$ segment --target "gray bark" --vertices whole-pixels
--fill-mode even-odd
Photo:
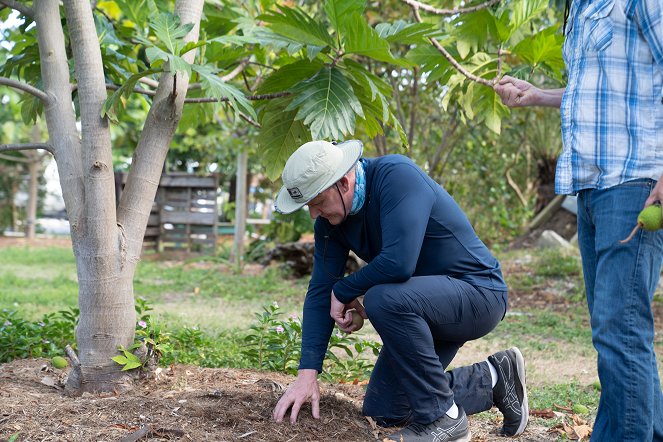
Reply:
[[[244,253],[244,239],[246,232],[247,208],[247,172],[248,152],[242,151],[238,154],[237,163],[235,213],[235,223],[234,244],[233,257],[237,266],[241,269]]]
[[[141,251],[143,236],[167,151],[179,122],[189,80],[178,73],[175,89],[173,74],[163,73],[142,133],[122,199],[116,212],[110,134],[107,120],[100,117],[101,108],[107,96],[100,50],[90,3],[84,0],[64,0],[64,6],[74,59],[81,114],[82,136],[78,134],[72,102],[70,81],[58,0],[35,0],[33,9],[39,45],[43,92],[21,84],[22,89],[42,99],[52,148],[57,163],[63,195],[71,226],[72,242],[78,270],[80,319],[77,329],[77,341],[80,363],[71,371],[67,384],[69,394],[122,390],[124,379],[120,366],[110,359],[117,354],[118,345],[129,347],[133,341],[135,326],[133,275]],[[196,24],[186,40],[197,41],[203,0],[188,1],[178,0],[175,11],[185,23]],[[192,51],[184,57],[192,63],[196,51]]]

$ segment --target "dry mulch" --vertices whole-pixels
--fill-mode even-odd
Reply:
[[[6,440],[18,432],[17,441],[115,441],[130,442],[138,440],[220,441],[379,441],[391,431],[374,426],[361,415],[362,386],[346,384],[322,386],[321,419],[312,419],[309,407],[303,407],[297,425],[274,422],[270,413],[283,390],[294,378],[278,373],[228,369],[213,369],[188,366],[175,366],[163,369],[159,375],[136,382],[135,389],[121,395],[98,395],[86,394],[77,398],[66,397],[61,389],[67,370],[54,370],[47,359],[27,359],[0,365],[0,440]],[[470,419],[474,441],[506,441],[490,433],[499,425],[500,415],[494,408],[488,418]],[[522,436],[514,440],[527,441],[547,441],[556,439],[543,427],[531,424]]]

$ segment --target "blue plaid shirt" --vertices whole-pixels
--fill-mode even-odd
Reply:
[[[663,0],[572,0],[563,54],[568,74],[568,82],[561,104],[562,135],[564,148],[557,165],[556,193],[573,195],[584,188],[606,188],[639,178],[650,178],[658,180],[663,172]]]

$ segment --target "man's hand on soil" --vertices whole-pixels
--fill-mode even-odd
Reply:
[[[279,400],[273,412],[273,417],[275,421],[282,422],[283,418],[291,406],[292,408],[290,415],[290,423],[295,424],[297,420],[298,414],[303,404],[310,401],[312,408],[312,414],[315,419],[319,419],[319,410],[320,392],[317,377],[317,370],[313,369],[300,369],[296,380],[290,386]]]

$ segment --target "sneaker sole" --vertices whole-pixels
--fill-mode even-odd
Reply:
[[[468,427],[468,432],[466,436],[460,439],[457,439],[457,442],[470,442],[471,440],[471,433]]]
[[[529,410],[527,393],[526,388],[526,379],[525,364],[524,359],[520,350],[516,347],[512,347],[511,350],[516,354],[517,370],[518,376],[523,393],[523,400],[521,404],[521,411],[523,418],[514,436],[520,435],[525,429],[527,425],[529,416]]]

